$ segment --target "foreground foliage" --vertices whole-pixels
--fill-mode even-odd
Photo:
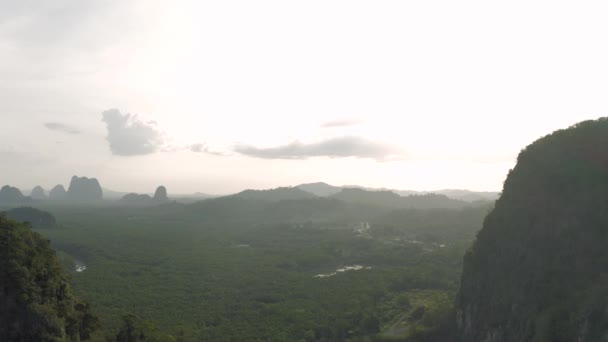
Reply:
[[[31,231],[27,225],[18,223],[0,215],[0,288],[0,341],[72,341],[87,340],[97,324],[97,319],[91,314],[88,304],[78,301],[73,295],[66,275],[48,242],[37,233]]]

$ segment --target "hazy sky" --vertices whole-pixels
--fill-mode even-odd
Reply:
[[[165,184],[170,192],[228,193],[246,188],[265,188],[313,181],[406,189],[467,188],[477,190],[499,190],[520,149],[549,132],[585,120],[608,115],[608,4],[604,1],[314,1],[252,1],[0,0],[0,182],[28,189],[38,184],[48,188],[58,183],[66,184],[73,174],[99,178],[105,188],[151,193],[157,184]]]

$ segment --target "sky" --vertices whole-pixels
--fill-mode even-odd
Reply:
[[[37,184],[47,188],[68,182],[72,175],[97,177],[105,188],[121,191],[151,192],[162,183],[173,193],[227,194],[249,188],[267,188],[319,181],[335,184],[417,190],[456,189],[499,191],[520,150],[540,137],[580,121],[608,116],[608,5],[605,1],[359,1],[311,0],[305,1],[87,0],[0,0],[0,183],[30,189]]]

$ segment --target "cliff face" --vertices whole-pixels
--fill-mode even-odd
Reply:
[[[67,193],[67,196],[70,200],[87,201],[101,200],[103,195],[102,189],[97,179],[93,178],[81,177],[73,176],[70,183]]]
[[[520,153],[516,166],[508,175],[501,198],[496,202],[495,209],[488,215],[473,247],[465,256],[461,287],[456,303],[459,337],[461,341],[471,342],[574,341],[608,341],[608,118],[581,123],[565,130],[558,131],[535,142]]]

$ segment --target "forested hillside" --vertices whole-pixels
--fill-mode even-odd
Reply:
[[[35,208],[29,207],[19,207],[11,209],[4,213],[6,217],[7,217],[19,222],[28,223],[34,228],[44,229],[49,228],[56,228],[56,220],[54,216],[49,213]]]
[[[97,320],[90,312],[89,305],[79,300],[73,295],[68,277],[62,268],[48,242],[37,233],[31,231],[27,225],[18,223],[0,215],[0,283],[3,290],[0,294],[0,341],[69,341],[88,340],[97,325]]]
[[[371,191],[355,188],[346,188],[330,197],[348,202],[385,207],[398,208],[427,209],[448,208],[450,209],[468,207],[470,203],[449,198],[444,195],[432,194],[428,194],[401,196],[391,191]]]

